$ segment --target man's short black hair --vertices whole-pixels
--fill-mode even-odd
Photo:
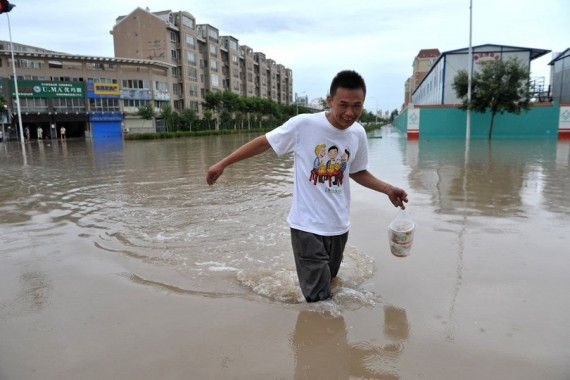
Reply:
[[[361,75],[355,71],[351,70],[343,70],[338,73],[333,79],[331,83],[329,94],[332,98],[336,93],[337,88],[344,88],[352,90],[357,89],[362,89],[366,96],[366,87],[365,82]]]

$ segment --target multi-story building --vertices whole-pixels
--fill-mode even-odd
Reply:
[[[23,129],[29,130],[31,138],[37,138],[37,132],[40,127],[44,137],[57,138],[61,127],[65,127],[67,137],[100,136],[121,136],[124,131],[139,132],[153,132],[160,128],[162,120],[152,121],[142,119],[138,114],[140,106],[151,105],[158,115],[162,106],[171,102],[170,83],[170,75],[174,66],[169,63],[146,59],[118,58],[74,55],[47,50],[43,48],[14,43],[13,47],[14,61],[9,41],[0,41],[0,93],[6,101],[6,106],[12,117],[10,122],[2,125],[7,138],[17,139],[19,126],[18,108],[16,100],[18,96]],[[15,79],[12,66],[13,63],[17,77]]]
[[[289,104],[293,103],[292,82],[292,71],[270,59],[263,52],[256,52],[249,46],[239,44],[239,40],[233,36],[221,36],[217,28],[208,24],[197,24],[195,16],[185,11],[167,11],[152,12],[148,9],[137,8],[128,15],[118,17],[112,31],[115,56],[151,60],[158,60],[171,64],[170,74],[174,108],[179,111],[186,108],[192,108],[200,114],[202,110],[202,100],[206,92],[229,90],[243,97],[255,96],[273,100],[281,104]]]
[[[404,108],[411,101],[412,95],[431,67],[441,54],[438,49],[421,49],[414,59],[413,64],[412,76],[407,79],[405,83],[405,91]]]

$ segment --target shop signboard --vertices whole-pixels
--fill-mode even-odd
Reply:
[[[103,83],[88,81],[86,85],[87,98],[119,98],[120,92],[119,84],[113,83]]]
[[[43,81],[18,81],[18,95],[22,98],[85,98],[84,84],[79,82],[65,82]],[[10,81],[10,90],[13,97],[16,97],[14,82]]]

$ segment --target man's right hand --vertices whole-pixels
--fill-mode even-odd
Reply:
[[[206,177],[206,181],[210,186],[214,184],[216,181],[222,174],[224,170],[224,166],[219,162],[210,167],[208,170],[207,176]]]

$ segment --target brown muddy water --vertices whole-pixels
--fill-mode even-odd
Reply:
[[[159,141],[84,140],[30,142],[23,147],[17,143],[0,143],[0,379],[397,379],[570,379],[570,237],[570,143],[557,140],[471,141],[466,153],[464,140],[409,140],[388,126],[369,139],[370,168],[379,178],[407,189],[410,201],[407,210],[417,226],[410,257],[398,258],[391,255],[386,227],[398,214],[385,197],[352,183],[351,233],[332,301],[306,305],[298,288],[286,221],[292,186],[292,157],[277,158],[272,151],[228,168],[215,186],[209,188],[204,180],[207,167],[254,136],[221,136]]]

